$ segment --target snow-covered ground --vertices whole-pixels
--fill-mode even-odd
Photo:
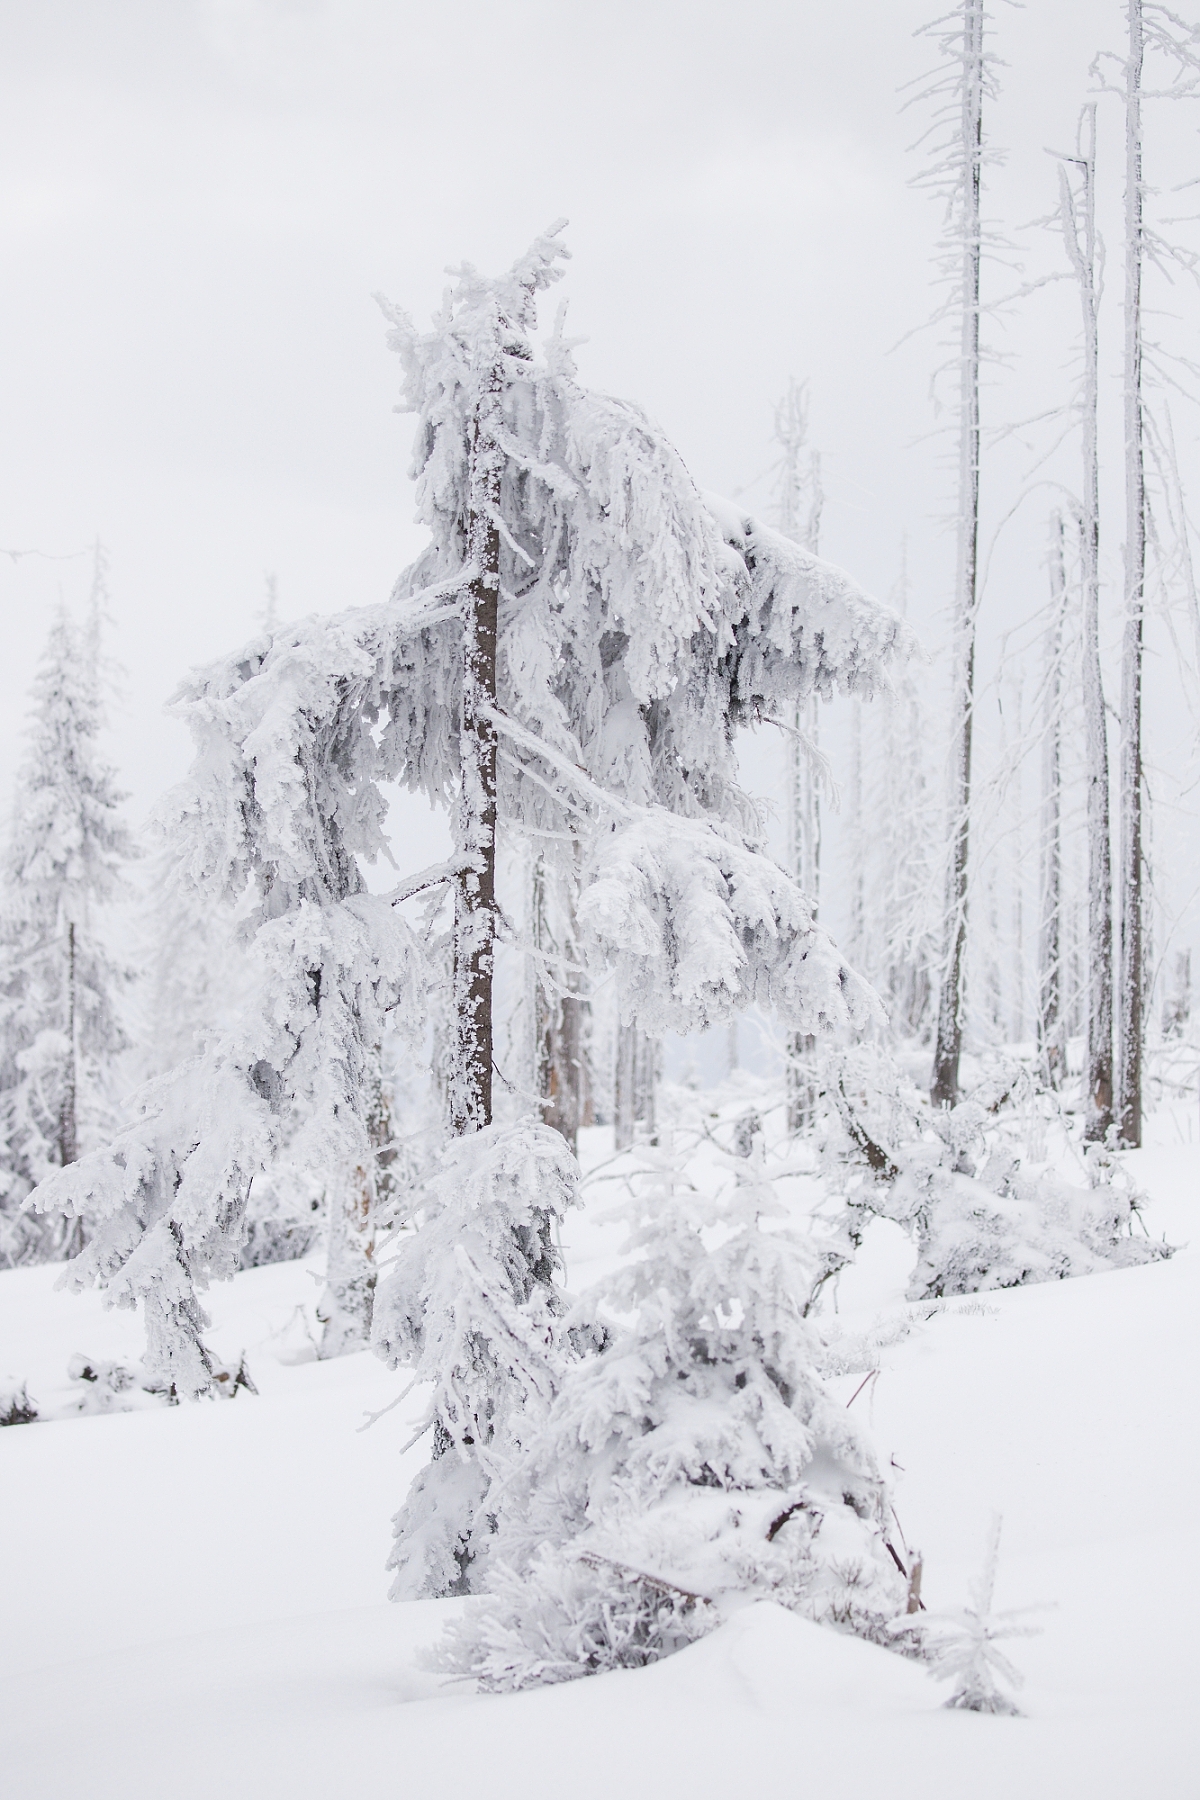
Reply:
[[[321,1800],[357,1794],[599,1797],[890,1796],[1189,1800],[1197,1792],[1196,1621],[1200,1611],[1194,1499],[1200,1488],[1200,1242],[1165,1264],[950,1303],[881,1357],[881,1370],[856,1397],[896,1478],[896,1508],[907,1543],[923,1550],[930,1607],[960,1603],[977,1568],[992,1511],[1005,1515],[997,1605],[1052,1603],[1040,1636],[1011,1646],[1027,1676],[1021,1720],[945,1712],[942,1691],[914,1663],[760,1603],[735,1614],[715,1635],[658,1666],[508,1697],[480,1697],[422,1670],[418,1656],[459,1601],[390,1606],[384,1598],[388,1521],[423,1450],[399,1456],[420,1404],[412,1395],[363,1432],[362,1419],[395,1401],[401,1385],[368,1355],[313,1362],[303,1322],[318,1291],[305,1264],[250,1271],[210,1295],[214,1348],[233,1364],[243,1350],[259,1392],[230,1402],[71,1418],[0,1432],[3,1624],[0,1640],[0,1783],[7,1800]],[[20,1378],[48,1411],[70,1404],[69,1357],[137,1358],[138,1321],[53,1290],[54,1268],[0,1273],[0,1375]],[[1166,1113],[1155,1122],[1162,1143],[1135,1158],[1138,1180],[1154,1195],[1148,1226],[1186,1245],[1200,1216],[1196,1148]],[[849,1328],[899,1311],[910,1253],[896,1227],[877,1224],[841,1285],[840,1317]],[[571,1286],[583,1287],[611,1251],[611,1234],[585,1215],[566,1240]]]

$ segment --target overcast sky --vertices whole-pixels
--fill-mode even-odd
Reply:
[[[723,0],[170,0],[0,0],[0,202],[6,275],[0,300],[0,548],[68,556],[100,533],[110,553],[116,652],[128,671],[127,706],[116,722],[116,751],[139,810],[186,766],[186,735],[160,708],[185,669],[247,636],[273,570],[285,617],[377,599],[418,546],[406,469],[410,422],[392,412],[399,378],[371,293],[380,289],[424,319],[438,302],[447,263],[505,266],[553,218],[567,216],[573,261],[565,284],[582,379],[642,402],[675,440],[702,486],[732,493],[770,465],[772,409],[790,374],[808,379],[830,497],[821,548],[879,593],[891,588],[907,531],[920,629],[936,645],[953,559],[939,520],[950,504],[927,388],[937,346],[927,334],[890,348],[928,314],[937,206],[907,185],[922,115],[901,115],[898,89],[930,64],[930,48],[912,36],[928,0]],[[1095,49],[1121,41],[1118,0],[1036,0],[1020,11],[1000,1],[995,46],[1008,65],[988,129],[1009,160],[990,177],[989,206],[1013,232],[1052,206],[1054,171],[1044,147],[1069,148]],[[0,559],[5,654],[0,670],[0,777],[8,781],[33,662],[57,593],[77,603],[86,591],[86,560]],[[1050,290],[996,330],[1012,361],[994,372],[984,406],[993,425],[1065,399],[1074,315],[1062,290]],[[1046,501],[1033,500],[1003,537],[984,602],[992,636],[1041,604]],[[1107,348],[1119,349],[1119,114],[1103,102],[1101,171],[1112,247]],[[1027,437],[997,451],[985,471],[985,507],[993,524],[1020,494]],[[1149,173],[1173,181],[1195,172],[1195,120],[1159,125]],[[1024,276],[993,270],[991,297],[1056,263],[1049,233],[1022,237]],[[1188,470],[1196,468],[1196,421],[1185,409],[1176,418]],[[1106,566],[1119,568],[1120,520],[1114,513]]]

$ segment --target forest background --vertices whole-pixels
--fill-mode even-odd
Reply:
[[[490,269],[553,217],[571,215],[570,324],[585,381],[643,402],[703,485],[771,514],[774,407],[792,376],[810,383],[810,439],[823,456],[822,553],[886,598],[907,561],[910,617],[935,661],[918,672],[931,728],[929,772],[941,801],[947,604],[954,575],[952,417],[930,404],[930,372],[943,358],[936,332],[913,332],[938,304],[930,270],[940,208],[909,184],[926,113],[902,110],[905,88],[935,61],[915,2],[866,0],[850,19],[813,6],[621,4],[394,7],[375,0],[204,0],[168,10],[142,0],[52,0],[36,9],[0,4],[7,53],[0,74],[0,214],[14,272],[0,297],[0,354],[8,427],[0,450],[3,532],[0,565],[7,652],[0,670],[0,782],[15,771],[26,690],[55,599],[86,600],[96,532],[109,551],[113,653],[125,671],[111,741],[136,819],[185,768],[188,744],[161,706],[187,668],[251,635],[273,576],[283,619],[379,598],[420,544],[406,478],[410,424],[391,413],[397,380],[371,292],[402,294],[420,320],[440,299],[433,271],[465,254]],[[1065,263],[1060,235],[1032,224],[1055,208],[1057,172],[1045,148],[1071,151],[1095,51],[1122,48],[1121,8],[1089,3],[999,8],[991,45],[1005,65],[985,132],[1004,160],[986,169],[984,215],[1014,247],[984,271],[984,304],[1032,287],[983,330],[999,357],[985,372],[977,779],[984,792],[976,881],[1010,940],[1038,770],[1032,753],[1019,790],[986,792],[1034,708],[1047,600],[1047,514],[1078,481],[1074,439],[1034,469],[1057,438],[1075,375],[1078,300],[1070,284],[1035,285]],[[1150,596],[1146,755],[1154,801],[1152,967],[1195,938],[1193,632],[1177,581],[1170,621]],[[1112,97],[1099,104],[1098,199],[1110,270],[1101,322],[1102,562],[1106,654],[1121,626],[1120,106]],[[1146,175],[1167,218],[1192,211],[1195,193],[1169,193],[1195,173],[1193,108],[1157,105],[1146,119]],[[850,936],[846,808],[826,811],[822,914],[841,942]],[[747,784],[776,806],[776,850],[785,851],[783,745],[765,732],[742,747]],[[417,864],[443,853],[445,819],[398,795],[388,828]],[[1150,279],[1155,332],[1185,344],[1195,290]],[[1185,492],[1200,487],[1197,415],[1178,395],[1171,400]],[[822,740],[844,798],[851,775],[849,706],[824,714]],[[1012,1035],[1032,1035],[1032,968],[1025,1015],[1007,1000]],[[1024,930],[1036,932],[1035,886],[1029,887]]]

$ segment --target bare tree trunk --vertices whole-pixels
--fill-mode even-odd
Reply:
[[[449,1085],[450,1123],[454,1135],[466,1135],[492,1122],[493,1024],[492,990],[494,957],[497,794],[497,738],[491,715],[497,699],[497,645],[500,566],[499,499],[503,455],[496,438],[502,377],[498,368],[491,373],[473,432],[470,481],[471,513],[467,523],[467,552],[475,574],[464,596],[464,641],[460,739],[461,785],[456,822],[457,851],[469,864],[455,882],[453,993],[453,1047]]]
[[[963,38],[962,119],[959,151],[963,168],[961,297],[959,481],[957,564],[952,685],[952,728],[950,786],[951,845],[945,904],[945,943],[931,1094],[933,1105],[953,1106],[958,1098],[965,1001],[965,971],[974,689],[980,458],[980,412],[979,405],[983,44],[984,0],[963,0]]]
[[[820,703],[815,693],[803,707],[796,707],[789,774],[789,832],[792,869],[804,893],[812,899],[816,918],[820,899],[821,855],[821,803],[815,759],[819,747]],[[791,1034],[786,1075],[788,1132],[796,1134],[810,1126],[815,1118],[818,1093],[815,1064],[816,1037],[809,1034]],[[790,472],[790,508],[783,528],[817,554],[824,499],[819,451],[810,450],[808,476],[809,514],[802,533],[799,522],[800,482],[797,459],[807,431],[806,408],[798,414],[798,433],[787,447],[793,465]]]
[[[1088,868],[1086,1065],[1085,1069],[1086,1137],[1102,1141],[1113,1121],[1113,940],[1111,847],[1107,730],[1099,638],[1098,358],[1098,280],[1095,199],[1096,108],[1089,104],[1081,114],[1076,155],[1066,160],[1078,170],[1081,184],[1078,205],[1065,169],[1060,169],[1060,214],[1068,256],[1076,277],[1082,313],[1083,377],[1080,411],[1083,486],[1080,525],[1083,594],[1082,655]]]
[[[1121,1142],[1140,1146],[1142,1134],[1142,1057],[1144,1033],[1144,957],[1142,699],[1146,530],[1146,507],[1142,403],[1142,359],[1141,286],[1144,251],[1141,128],[1142,71],[1144,54],[1142,0],[1128,0],[1129,45],[1126,64],[1125,319],[1124,409],[1126,498],[1125,613],[1122,662],[1119,782],[1121,852],[1120,973],[1118,1020],[1118,1126]]]
[[[536,1086],[544,1122],[560,1132],[575,1154],[580,1126],[592,1122],[592,1102],[588,1048],[589,1002],[579,990],[579,951],[574,929],[573,894],[551,884],[543,857],[538,856],[533,870],[532,929],[537,953],[534,980],[534,1018]]]
[[[789,831],[792,868],[801,889],[813,901],[814,919],[819,909],[821,861],[821,816],[817,782],[811,759],[815,752],[819,726],[818,701],[814,695],[803,708],[796,708],[790,768]],[[817,1090],[814,1060],[817,1040],[811,1034],[793,1033],[790,1037],[786,1078],[788,1131],[794,1135],[806,1129],[815,1119]]]
[[[1043,1078],[1054,1089],[1061,1087],[1066,1063],[1063,1002],[1061,759],[1061,715],[1062,657],[1066,596],[1063,519],[1058,513],[1052,518],[1049,555],[1052,613],[1047,639],[1043,706],[1041,839],[1041,915],[1039,939],[1038,1038]]]
[[[659,1073],[659,1044],[634,1024],[618,1026],[614,1091],[614,1145],[617,1150],[627,1149],[634,1143],[640,1126],[643,1135],[653,1141],[656,1133],[656,1089]]]
[[[849,951],[852,965],[862,968],[870,967],[873,975],[876,956],[868,956],[866,910],[866,841],[862,701],[851,700],[851,810],[852,822],[850,852],[851,917]]]
[[[330,1359],[366,1348],[370,1338],[377,1273],[374,1258],[375,1219],[373,1170],[366,1155],[347,1172],[343,1183],[327,1196],[328,1222],[325,1287],[316,1314],[323,1326],[320,1348],[321,1359]]]
[[[1009,807],[1011,822],[1009,833],[1009,863],[1012,886],[1012,929],[1013,933],[1012,988],[1009,1031],[1011,1041],[1016,1043],[1024,1041],[1026,1021],[1026,973],[1024,895],[1025,854],[1022,842],[1024,783],[1023,735],[1024,731],[1024,668],[1020,667],[1012,683],[1015,718],[1015,749],[1009,789]]]
[[[1165,1039],[1180,1039],[1186,1034],[1191,1019],[1191,953],[1189,949],[1175,952],[1174,965],[1174,978],[1170,992],[1164,997],[1162,1017],[1162,1033]]]
[[[67,950],[65,974],[65,1035],[67,1043],[59,1118],[59,1159],[62,1166],[75,1163],[78,1153],[77,1130],[78,1077],[76,1016],[77,1010],[76,927],[73,921],[68,924],[66,936]]]
[[[65,1032],[67,1047],[59,1121],[59,1159],[62,1166],[74,1163],[78,1156],[78,1061],[76,925],[72,920],[67,926],[67,955],[65,977]],[[68,1259],[77,1256],[83,1249],[86,1241],[83,1217],[77,1216],[69,1220],[63,1244],[63,1252]]]

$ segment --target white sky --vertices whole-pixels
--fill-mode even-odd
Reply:
[[[929,432],[930,339],[889,347],[927,314],[936,206],[906,186],[919,120],[898,115],[897,89],[931,60],[912,34],[931,0],[556,0],[37,0],[0,0],[0,217],[7,277],[0,292],[0,548],[71,553],[100,532],[110,552],[117,653],[130,677],[115,750],[140,811],[186,766],[186,735],[160,708],[184,670],[247,636],[273,570],[285,617],[379,598],[418,543],[406,470],[409,423],[392,412],[398,381],[372,291],[429,316],[450,262],[507,265],[552,218],[566,214],[574,260],[565,284],[583,379],[642,402],[675,439],[701,485],[732,493],[769,465],[772,408],[791,373],[812,382],[812,438],[823,449],[829,498],[822,549],[880,593],[894,582],[902,532],[909,532],[918,624],[935,645],[951,572],[951,544],[939,526],[951,485]],[[996,47],[1009,66],[991,128],[1010,160],[992,179],[991,206],[1013,231],[1052,207],[1054,172],[1043,146],[1070,147],[1094,49],[1121,36],[1119,0],[1036,0],[1020,11],[999,1]],[[11,776],[26,688],[55,595],[83,597],[87,563],[0,559],[0,780]],[[1004,331],[1013,360],[987,390],[989,422],[1026,416],[1066,397],[1074,313],[1064,289],[1032,299]],[[984,602],[992,637],[1041,604],[1046,498],[1033,497],[1004,534]],[[1106,100],[1101,145],[1112,278],[1105,322],[1111,376],[1119,346],[1119,115]],[[1149,177],[1172,183],[1196,172],[1194,117],[1150,120]],[[1010,442],[985,467],[985,508],[992,523],[1018,498],[1026,450]],[[1180,692],[1162,702],[1175,764],[1191,755],[1193,727]],[[1175,418],[1194,492],[1199,485],[1196,415],[1180,405]],[[1054,240],[1035,231],[1024,238],[1027,273],[1053,265]],[[1122,529],[1117,485],[1106,534],[1107,569],[1116,577]],[[1195,294],[1178,292],[1186,335],[1195,336]]]

